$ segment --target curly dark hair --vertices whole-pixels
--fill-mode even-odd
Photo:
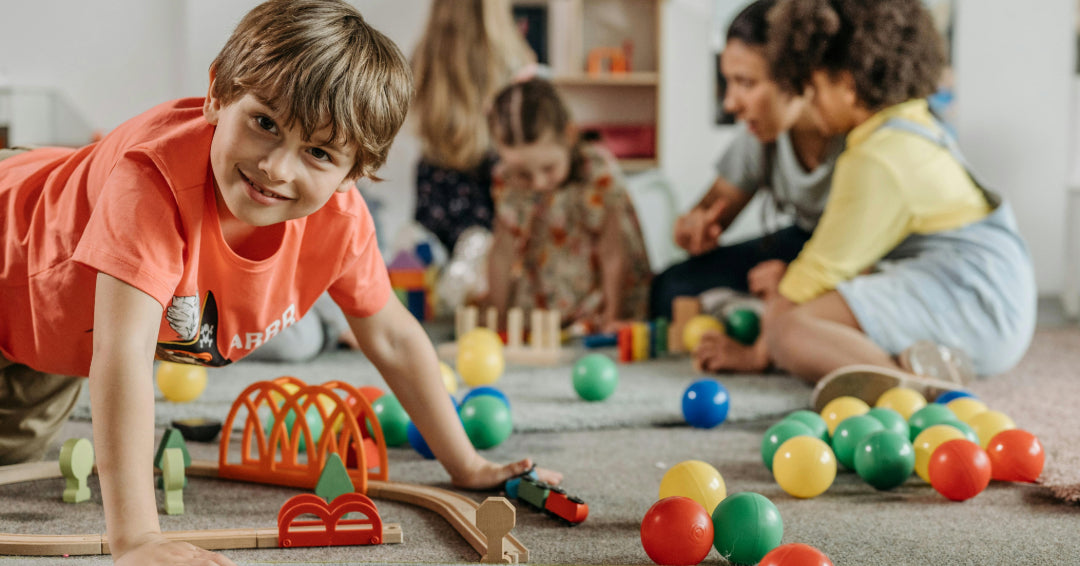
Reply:
[[[927,97],[935,91],[942,74],[945,62],[944,42],[922,0],[783,0],[769,14],[769,40],[766,51],[774,78],[783,90],[801,94],[809,83],[813,71],[850,72],[854,80],[856,97],[867,109],[876,110],[911,99]]]

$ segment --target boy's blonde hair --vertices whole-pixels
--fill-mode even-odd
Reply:
[[[535,61],[535,57],[513,21],[509,4],[506,0],[433,0],[425,32],[413,54],[412,66],[416,84],[416,94],[413,105],[425,158],[436,165],[465,171],[476,167],[491,148],[484,113],[495,92],[510,81],[515,71]]]
[[[367,177],[378,180],[373,174],[385,161],[391,144],[407,113],[412,93],[411,75],[406,59],[391,40],[367,24],[355,8],[343,0],[270,0],[254,8],[244,17],[212,64],[215,78],[211,91],[224,104],[229,104],[250,93],[284,116],[285,126],[299,125],[306,140],[321,128],[329,128],[332,142],[356,144],[356,162],[348,175],[352,178]]]

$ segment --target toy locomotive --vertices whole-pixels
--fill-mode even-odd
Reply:
[[[588,515],[588,505],[581,499],[575,496],[568,495],[565,490],[539,480],[534,470],[530,468],[528,472],[506,481],[505,490],[508,497],[519,500],[571,526],[576,526],[585,520]]]

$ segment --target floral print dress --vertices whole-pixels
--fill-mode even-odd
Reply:
[[[648,293],[651,271],[640,224],[614,158],[600,146],[579,143],[576,167],[578,171],[569,182],[554,191],[540,192],[523,187],[510,186],[496,173],[492,181],[496,224],[506,228],[514,242],[515,256],[510,271],[511,286],[508,303],[510,307],[558,309],[564,324],[583,319],[596,319],[603,311],[601,264],[598,254],[601,231],[610,216],[614,215],[627,254],[619,319],[641,320],[646,316]]]

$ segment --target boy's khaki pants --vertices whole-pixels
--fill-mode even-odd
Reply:
[[[0,466],[42,459],[73,409],[82,387],[82,378],[78,378],[36,371],[24,365],[11,362],[0,356]],[[0,148],[0,161],[25,150]]]
[[[41,460],[44,456],[75,406],[82,387],[83,378],[39,372],[21,364],[17,364],[0,357],[0,465],[6,465]]]

